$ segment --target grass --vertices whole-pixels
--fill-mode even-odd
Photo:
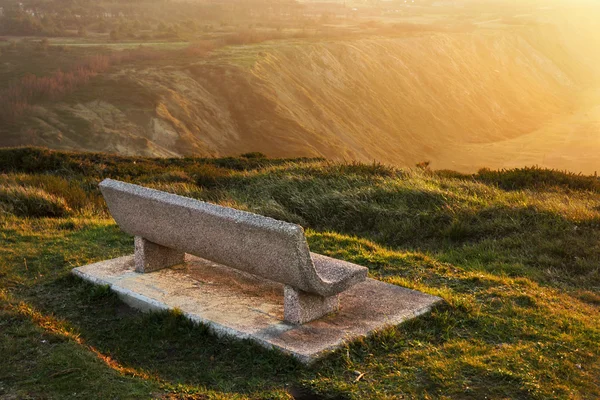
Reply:
[[[536,169],[485,171],[470,176],[424,169],[400,170],[377,164],[335,164],[317,159],[275,160],[256,155],[221,159],[149,159],[27,149],[0,149],[0,185],[6,193],[44,193],[45,198],[60,199],[65,213],[49,217],[35,201],[21,213],[7,207],[13,197],[0,197],[0,320],[0,398],[135,398],[288,399],[302,392],[329,399],[444,398],[479,399],[590,399],[600,397],[600,234],[600,200],[596,178]],[[309,369],[286,356],[247,343],[220,339],[174,313],[141,314],[125,306],[109,290],[82,282],[68,274],[73,267],[132,252],[133,239],[120,231],[108,214],[96,184],[108,176],[303,224],[312,250],[369,267],[371,277],[443,297],[446,302],[427,315],[352,343]]]

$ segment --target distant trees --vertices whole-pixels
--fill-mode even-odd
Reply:
[[[4,12],[4,15],[0,17],[0,34],[22,36],[60,36],[64,34],[63,22],[57,22],[55,18],[50,14],[36,14],[33,12],[28,12],[17,6],[7,6]]]
[[[0,33],[6,34],[27,35],[39,35],[44,33],[44,28],[40,20],[35,18],[18,8],[8,8],[5,12],[5,14],[2,18],[2,23],[0,23]]]
[[[89,31],[104,34],[116,30],[121,38],[136,37],[142,34],[155,37],[177,39],[214,25],[221,21],[228,26],[235,25],[242,20],[246,21],[260,15],[260,10],[271,9],[270,14],[278,12],[287,17],[291,11],[297,9],[292,0],[278,0],[276,8],[271,0],[233,0],[234,6],[228,2],[172,1],[164,0],[111,0],[104,2],[87,0],[0,0],[4,11],[0,19],[0,34],[18,36],[85,36]],[[125,23],[127,29],[122,28]]]
[[[165,24],[164,22],[160,22],[157,28],[157,31],[155,35],[156,38],[167,39],[181,39],[181,28],[179,24]]]

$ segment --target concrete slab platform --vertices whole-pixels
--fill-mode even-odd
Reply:
[[[135,273],[134,256],[127,256],[75,268],[72,273],[91,283],[109,285],[127,304],[142,311],[165,310],[177,308],[189,319],[209,326],[215,334],[252,340],[268,348],[276,348],[295,357],[305,363],[310,363],[347,342],[388,326],[395,325],[429,311],[434,304],[441,302],[440,298],[375,280],[369,279],[340,294],[340,311],[303,325],[293,325],[284,322],[284,286],[279,284],[186,254],[185,263],[150,273]]]

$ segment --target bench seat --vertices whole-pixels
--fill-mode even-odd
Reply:
[[[364,267],[310,252],[301,226],[250,213],[107,178],[101,182],[100,187],[111,214],[123,231],[135,236],[135,249],[136,271],[149,272],[181,263],[185,253],[187,253],[285,285],[284,305],[287,322],[303,323],[321,316],[337,309],[337,295],[366,279],[368,270]]]

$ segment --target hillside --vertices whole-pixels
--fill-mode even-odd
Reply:
[[[336,160],[378,161],[406,167],[427,160],[435,167],[471,172],[483,167],[516,167],[534,165],[592,173],[599,168],[595,158],[600,149],[597,131],[600,124],[600,82],[596,9],[564,12],[550,9],[532,15],[504,16],[470,24],[446,26],[440,23],[406,28],[387,28],[339,37],[268,41],[256,44],[226,46],[202,55],[175,53],[163,59],[122,63],[92,79],[89,84],[58,101],[41,102],[14,126],[1,126],[0,145],[40,145],[58,149],[100,151],[126,155],[165,156],[222,156],[258,151],[274,157],[318,156]]]
[[[23,148],[0,149],[0,398],[85,398],[288,399],[302,392],[318,399],[454,398],[589,399],[600,397],[600,243],[600,182],[597,178],[534,168],[503,171],[484,170],[472,175],[425,169],[398,169],[379,164],[338,163],[317,159],[269,159],[253,153],[234,158],[141,158]],[[429,314],[351,344],[309,369],[288,357],[247,343],[218,339],[174,313],[144,315],[127,307],[105,288],[94,287],[70,276],[69,271],[77,266],[133,252],[133,238],[121,232],[108,213],[96,184],[107,176],[301,224],[313,251],[368,266],[372,278],[438,295],[446,302]]]

